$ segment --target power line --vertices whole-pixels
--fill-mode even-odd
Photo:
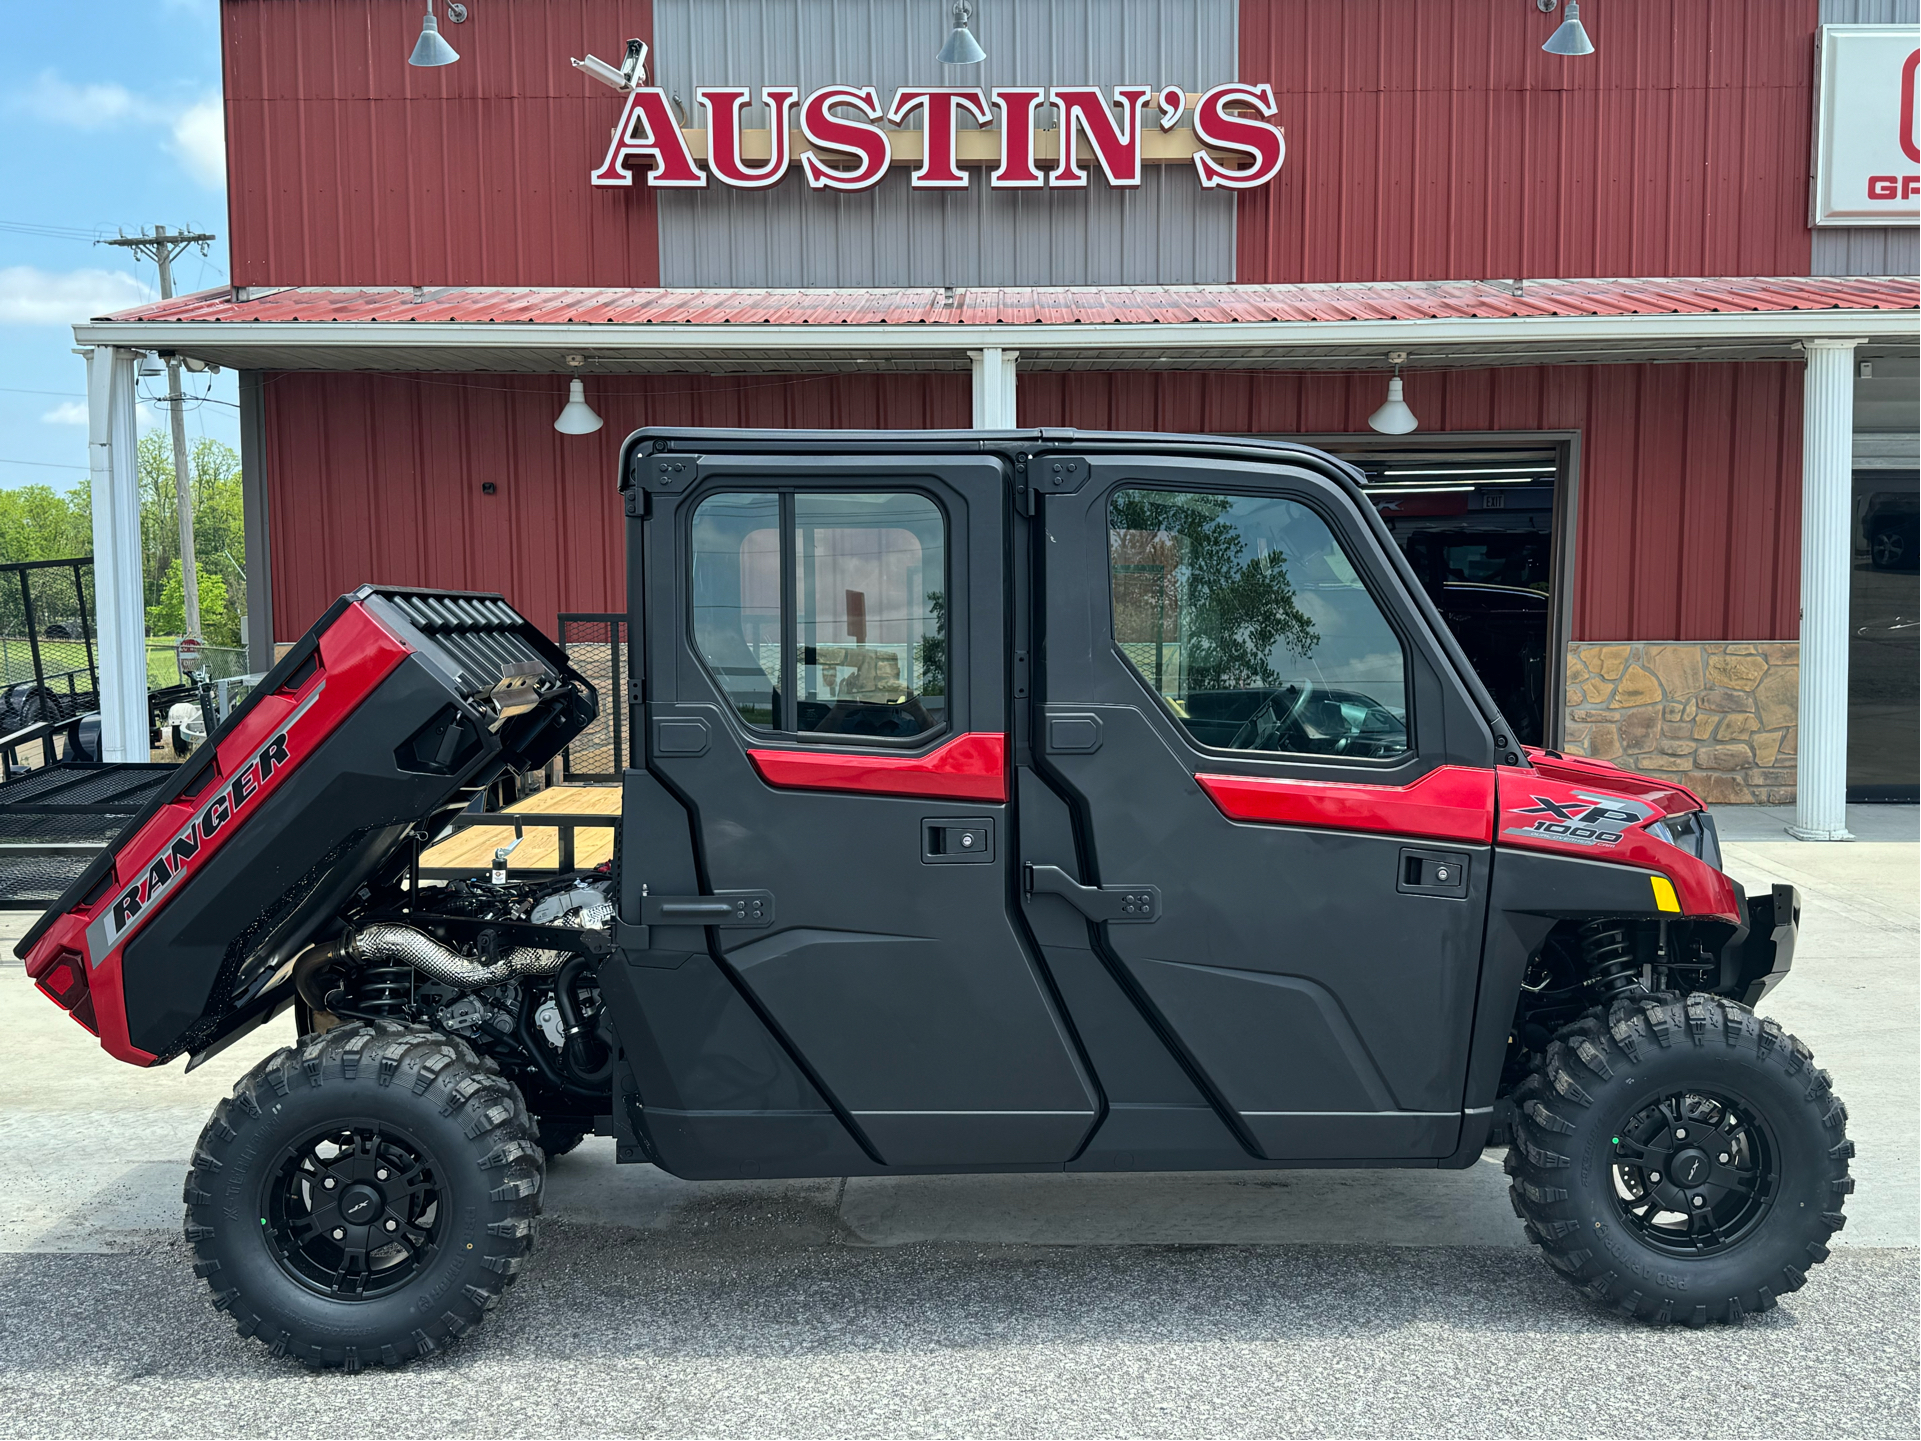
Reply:
[[[10,393],[74,399],[88,399],[86,393],[61,392],[55,392],[31,389],[0,387],[0,393]]]
[[[58,463],[38,462],[6,458],[0,458],[0,464],[31,466],[43,468],[54,468],[72,471],[88,471],[89,467],[62,464]]]
[[[73,227],[44,225],[28,222],[0,220],[0,231],[50,238],[92,241],[98,238],[102,227],[83,229]]]

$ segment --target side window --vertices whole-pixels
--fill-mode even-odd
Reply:
[[[758,728],[800,734],[909,739],[940,729],[947,722],[946,538],[944,517],[932,500],[918,493],[778,492],[713,495],[698,505],[691,525],[694,639],[700,655],[744,721]]]
[[[795,731],[909,738],[944,724],[946,694],[944,521],[931,499],[915,494],[799,494],[794,497],[798,668]]]
[[[1108,513],[1114,637],[1126,657],[1197,743],[1214,748],[1374,759],[1396,757],[1409,750],[1406,664],[1402,646],[1327,525],[1304,504],[1281,498],[1127,488],[1113,495]]]
[[[750,725],[771,729],[777,725],[776,704],[781,668],[779,497],[773,494],[722,494],[707,499],[697,508],[692,525],[693,624],[698,652],[740,715]]]

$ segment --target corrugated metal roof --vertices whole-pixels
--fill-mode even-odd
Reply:
[[[261,292],[207,291],[116,313],[112,321],[271,323],[293,322],[804,326],[1214,324],[1553,318],[1653,315],[1764,314],[1836,310],[1915,310],[1921,303],[1914,277],[1783,277],[1777,278],[1619,279],[1108,288],[1026,288],[819,290],[495,288],[288,288]]]

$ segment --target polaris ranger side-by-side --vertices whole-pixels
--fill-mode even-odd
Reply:
[[[592,1130],[614,1137],[617,1157],[692,1178],[1473,1165],[1496,1125],[1511,1129],[1511,1198],[1532,1242],[1594,1300],[1651,1323],[1729,1322],[1771,1307],[1823,1258],[1851,1185],[1845,1110],[1804,1046],[1749,1010],[1789,969],[1799,920],[1791,887],[1749,897],[1723,873],[1713,824],[1696,796],[1658,778],[1519,745],[1345,465],[1310,448],[1197,437],[1074,433],[767,433],[643,429],[622,450],[633,677],[627,696],[597,696],[560,650],[498,597],[365,586],[336,604],[19,946],[35,984],[132,1064],[204,1057],[291,1008],[299,1039],[250,1070],[207,1123],[186,1177],[186,1233],[216,1305],[273,1348],[317,1366],[396,1365],[448,1343],[484,1317],[528,1255],[545,1161]],[[613,861],[549,879],[420,883],[419,852],[505,770],[540,768],[607,704],[632,716]]]

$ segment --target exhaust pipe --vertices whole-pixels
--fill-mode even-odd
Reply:
[[[431,980],[465,990],[484,988],[520,976],[542,976],[556,973],[568,958],[568,952],[520,947],[505,954],[491,966],[470,959],[415,928],[391,923],[378,923],[352,933],[347,944],[347,953],[363,961],[409,964]]]
[[[345,959],[378,964],[406,964],[430,980],[466,991],[484,988],[518,977],[555,975],[567,961],[569,952],[521,947],[504,954],[492,965],[472,960],[414,927],[390,923],[377,923],[308,949],[295,964],[294,981],[297,993],[315,1010],[326,1010],[325,998],[311,993],[311,981],[326,965]]]

